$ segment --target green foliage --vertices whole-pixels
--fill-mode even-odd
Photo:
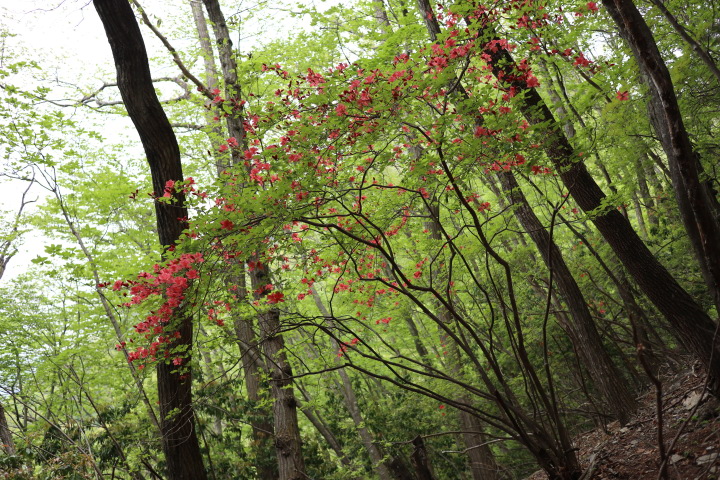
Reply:
[[[282,335],[293,378],[308,477],[332,479],[378,477],[365,433],[388,461],[409,462],[412,439],[423,435],[437,479],[469,478],[460,409],[480,417],[489,448],[503,468],[518,475],[537,469],[523,434],[531,421],[551,437],[564,424],[575,434],[607,412],[567,333],[568,313],[540,253],[520,226],[498,182],[498,172],[512,172],[534,213],[552,234],[585,298],[606,347],[632,385],[640,385],[629,308],[618,292],[620,268],[592,224],[593,217],[616,208],[628,216],[657,256],[696,298],[713,308],[679,218],[661,150],[649,119],[637,70],[617,34],[609,18],[586,2],[502,3],[494,9],[490,28],[470,3],[435,10],[442,32],[430,43],[417,6],[393,1],[384,3],[390,25],[378,23],[377,1],[325,7],[293,6],[293,14],[308,25],[236,51],[244,107],[194,94],[165,106],[177,125],[187,180],[172,187],[184,192],[192,215],[186,237],[162,260],[155,233],[154,202],[172,200],[152,197],[147,168],[138,149],[68,111],[42,104],[51,87],[21,88],[9,80],[40,67],[32,62],[5,63],[0,70],[0,123],[4,176],[35,181],[34,191],[44,192],[32,212],[3,228],[0,240],[12,254],[22,239],[34,249],[26,272],[0,285],[0,393],[20,454],[0,457],[0,467],[15,479],[94,478],[100,473],[121,478],[149,477],[165,467],[148,410],[156,407],[155,385],[146,363],[128,362],[125,356],[174,332],[172,322],[153,330],[137,328],[168,304],[167,290],[129,307],[141,287],[150,285],[187,254],[201,254],[203,262],[174,270],[171,277],[190,279],[170,313],[192,316],[196,331],[193,351],[155,351],[154,361],[178,362],[178,371],[192,376],[197,427],[208,470],[218,479],[253,478],[261,466],[274,463],[274,451],[257,451],[252,425],[272,420],[271,361],[259,355],[260,400],[249,401],[244,361],[272,335]],[[668,65],[708,182],[717,187],[715,126],[718,85],[700,61],[654,9],[645,13]],[[521,113],[528,96],[495,80],[488,56],[503,38],[519,66],[503,65],[503,74],[536,86],[573,144],[575,162],[584,162],[608,196],[594,212],[581,213],[554,170],[545,149],[552,139],[548,122],[530,124]],[[189,13],[180,10],[157,25],[168,32],[192,71],[200,70]],[[716,19],[699,3],[666,2],[710,49],[716,48]],[[657,350],[673,345],[649,301],[636,297]],[[260,332],[256,319],[276,308],[280,313],[280,331]],[[262,15],[254,11],[228,17],[233,36]],[[247,145],[225,133],[226,120],[243,116]],[[253,284],[258,263],[270,270],[269,284]],[[256,338],[249,344],[239,338],[242,324],[250,325]],[[336,439],[332,446],[310,419],[313,415]],[[170,64],[163,51],[152,64]],[[562,404],[542,402],[554,395]]]

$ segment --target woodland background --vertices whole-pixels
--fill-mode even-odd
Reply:
[[[435,3],[377,0],[318,5],[201,1],[96,0],[63,4],[106,30],[105,65],[82,64],[88,75],[80,79],[57,58],[45,62],[9,14],[1,28],[0,101],[3,195],[20,205],[4,212],[0,233],[0,478],[49,479],[473,479],[520,478],[541,468],[552,479],[579,479],[584,474],[571,439],[580,432],[631,419],[641,393],[664,388],[662,378],[691,367],[702,373],[707,391],[720,394],[720,206],[718,199],[719,14],[716,1],[520,1]],[[657,475],[664,476],[672,452],[660,436]],[[32,249],[31,261],[21,265],[23,243]]]

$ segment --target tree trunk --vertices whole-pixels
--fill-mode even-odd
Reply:
[[[344,367],[337,370],[341,380],[341,391],[347,410],[354,423],[362,443],[370,458],[373,468],[381,480],[392,480],[396,478],[391,470],[391,458],[384,460],[384,455],[376,444],[373,435],[367,427],[351,381]],[[333,328],[334,324],[331,316],[314,287],[310,287],[316,305],[329,327]],[[339,351],[340,347],[337,341],[331,337],[332,346],[335,351]]]
[[[277,466],[261,461],[263,475],[272,475],[276,467],[281,480],[292,480],[304,478],[305,472],[297,415],[297,406],[292,387],[292,371],[284,350],[284,340],[279,331],[279,311],[274,308],[258,315],[258,325],[261,333],[266,367],[270,375],[271,391],[274,400],[273,413],[273,428],[269,428],[266,419],[259,419],[253,430],[254,434],[261,444],[259,450],[266,441],[263,432],[274,431],[274,440],[277,459]],[[226,117],[228,132],[245,149],[247,145],[240,100],[241,90],[237,75],[237,66],[233,56],[232,45],[224,16],[217,0],[203,0],[214,30],[225,86],[226,99],[236,101],[237,109]],[[254,365],[247,365],[250,369],[246,371],[246,379],[251,382],[247,387],[255,390],[259,388],[259,351],[255,350],[253,355],[256,359]],[[270,284],[269,274],[264,267],[259,267],[250,273],[252,289],[257,291],[260,285]],[[244,320],[238,331],[245,340],[255,339],[255,334],[250,323]],[[231,149],[233,167],[241,164],[241,149]],[[218,162],[218,172],[221,173],[226,167]],[[253,348],[255,341],[246,342],[246,347]],[[258,459],[263,455],[262,451],[258,451]]]
[[[270,377],[271,391],[274,400],[273,405],[274,430],[275,434],[275,446],[278,464],[279,480],[305,480],[306,478],[297,413],[298,405],[295,398],[292,386],[292,369],[285,352],[284,340],[281,333],[280,312],[276,307],[258,314],[258,320],[265,359],[266,367]],[[255,259],[257,266],[251,274],[252,285],[253,291],[259,291],[260,287],[271,283],[265,266]],[[257,294],[255,299],[262,300],[265,295]]]
[[[6,414],[2,404],[0,402],[0,442],[2,442],[2,448],[6,454],[12,456],[16,454],[16,450],[10,429],[7,420]]]
[[[298,401],[298,407],[305,416],[313,425],[325,440],[330,448],[336,453],[342,464],[346,467],[351,468],[352,462],[348,455],[343,451],[343,447],[341,443],[315,409]],[[298,382],[296,385],[298,389],[302,394],[304,401],[311,402],[310,397],[306,389]]]
[[[102,22],[113,53],[117,72],[117,83],[128,113],[138,132],[150,166],[154,191],[158,195],[162,195],[167,181],[182,181],[183,177],[178,144],[169,122],[157,98],[151,78],[146,51],[140,30],[129,3],[124,0],[95,0],[94,4]],[[157,372],[163,446],[169,475],[170,480],[205,480],[206,476],[195,428],[195,418],[192,405],[190,359],[192,346],[193,326],[191,317],[180,312],[175,317],[173,326],[181,336],[167,347],[171,349],[179,348],[186,353],[185,368],[182,372],[165,361],[158,363]],[[172,203],[155,202],[157,227],[160,243],[164,249],[176,243],[186,226],[187,211],[182,194],[175,194]]]
[[[662,1],[658,0],[650,0],[651,3],[657,7],[673,28],[678,34],[694,51],[711,72],[717,81],[720,83],[720,69],[708,51],[704,49],[700,43],[690,36],[687,30],[678,22],[676,17],[669,11]]]
[[[279,312],[276,308],[260,314],[260,327],[263,338],[263,348],[265,352],[267,368],[270,374],[271,389],[274,400],[273,412],[275,437],[275,446],[278,462],[279,480],[302,480],[306,478],[301,446],[302,445],[297,416],[297,406],[292,387],[292,370],[284,351],[284,341],[280,331]]]
[[[498,174],[505,194],[513,206],[516,218],[535,244],[547,267],[552,273],[561,295],[569,309],[573,321],[569,326],[567,332],[584,366],[592,375],[594,384],[598,387],[613,416],[623,424],[628,423],[631,413],[636,409],[636,400],[627,388],[622,376],[605,349],[583,295],[565,262],[559,249],[550,235],[532,210],[512,173],[503,171]]]
[[[494,480],[498,478],[499,469],[491,449],[485,442],[482,422],[468,412],[461,410],[457,410],[459,422],[462,432],[462,439],[465,446],[465,452],[473,480]],[[449,354],[449,364],[454,377],[463,378],[461,353],[457,343],[451,338],[446,338],[442,340],[447,343]],[[437,241],[443,240],[439,209],[435,204],[428,208],[430,220],[424,224],[430,233],[430,238]],[[437,308],[439,317],[443,323],[450,324],[453,319],[449,311],[438,303]],[[431,270],[432,283],[442,283],[444,279],[440,278],[437,270]],[[456,399],[460,403],[471,405],[471,401],[465,394]]]
[[[640,204],[643,208],[649,224],[648,235],[656,234],[657,230],[653,231],[653,227],[657,227],[658,223],[657,212],[655,208],[655,203],[650,193],[650,189],[646,177],[646,170],[644,167],[641,157],[637,156],[634,160],[634,167],[638,185],[638,189]]]
[[[660,139],[670,167],[670,174],[683,223],[689,236],[709,290],[720,313],[720,224],[713,207],[717,200],[700,179],[701,168],[698,155],[694,150],[684,124],[670,75],[651,32],[644,19],[631,0],[603,0],[603,3],[618,27],[621,35],[629,45],[650,92],[651,122]]]
[[[429,460],[429,457],[422,437],[418,435],[412,441],[414,448],[412,455],[412,462],[416,472],[417,480],[435,480]]]
[[[253,441],[252,449],[254,453],[257,478],[261,480],[273,480],[277,478],[278,472],[277,464],[271,452],[272,448],[271,442],[274,432],[271,413],[260,407],[261,377],[262,364],[256,335],[251,318],[236,316],[233,321],[241,356],[246,394],[251,409],[249,421],[252,429]],[[217,71],[205,18],[200,0],[191,0],[191,6],[205,65],[207,87],[210,91],[218,85]],[[246,298],[245,273],[240,261],[235,267],[242,270],[230,278],[231,283],[237,284],[241,301]],[[208,125],[212,132],[210,138],[211,142],[223,138],[221,125],[213,121],[213,114],[209,112],[206,116]],[[227,117],[228,129],[234,131],[242,128],[242,117]],[[216,169],[219,177],[226,167],[218,156],[216,162]],[[216,34],[222,40],[224,35],[230,35],[226,29],[216,29]],[[231,45],[221,40],[223,55],[229,55],[226,51]],[[211,6],[214,16],[222,15],[218,5]],[[226,62],[224,66],[234,70],[234,65]],[[238,81],[236,76],[228,75],[230,81]]]
[[[240,349],[247,399],[250,405],[250,413],[249,422],[251,426],[254,444],[253,448],[258,480],[275,480],[278,475],[278,465],[272,454],[272,440],[274,436],[274,428],[271,413],[260,407],[261,399],[261,371],[263,370],[257,338],[250,318],[235,317],[234,325]],[[239,291],[244,291],[246,287],[240,286]]]
[[[502,82],[508,87],[515,87],[516,91],[524,93],[525,102],[521,106],[522,113],[530,125],[546,124],[550,130],[543,147],[572,197],[584,212],[591,214],[593,223],[635,281],[666,319],[673,333],[686,349],[696,355],[714,379],[720,379],[720,340],[715,336],[716,324],[701,307],[678,283],[653,255],[637,234],[627,219],[615,209],[602,208],[605,195],[585,167],[584,163],[580,162],[569,142],[562,132],[544,101],[536,90],[528,87],[523,80],[517,79],[511,82]],[[493,73],[497,77],[502,69],[511,67],[515,62],[507,50],[501,48],[496,51],[487,51]],[[720,383],[713,382],[713,390],[720,395]]]

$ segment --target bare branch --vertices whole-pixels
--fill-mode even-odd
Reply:
[[[130,3],[137,8],[145,25],[149,27],[171,54],[175,63],[176,63],[184,75],[194,83],[203,95],[212,100],[214,96],[209,90],[206,85],[194,76],[187,68],[180,58],[176,50],[169,42],[165,36],[155,27],[146,14],[143,7],[135,0],[130,0]]]

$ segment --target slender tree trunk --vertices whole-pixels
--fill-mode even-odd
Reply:
[[[372,0],[373,7],[374,11],[374,16],[379,27],[383,35],[387,36],[392,33],[392,29],[390,23],[385,6],[384,0]]]
[[[352,463],[351,460],[343,450],[343,446],[336,436],[315,409],[298,401],[298,407],[305,416],[313,425],[325,440],[330,447],[336,454],[344,466],[351,467]],[[307,390],[297,381],[296,386],[302,395],[305,401],[310,402],[311,400]]]
[[[183,177],[178,144],[169,122],[157,98],[151,78],[146,51],[140,30],[130,5],[126,0],[95,0],[94,4],[105,29],[115,60],[118,87],[129,115],[137,130],[144,148],[150,167],[154,191],[162,196],[167,181],[182,181]],[[168,475],[171,480],[206,480],[206,476],[195,428],[195,417],[192,405],[190,355],[192,348],[193,326],[191,317],[181,311],[175,315],[173,326],[180,336],[168,348],[178,348],[186,352],[185,369],[181,371],[163,360],[158,364],[157,371],[163,447],[167,463]],[[176,243],[186,226],[187,210],[184,206],[184,199],[181,194],[175,194],[172,203],[155,202],[157,226],[160,243],[164,249]]]
[[[241,87],[238,81],[237,72],[237,66],[233,56],[232,44],[225,19],[219,4],[218,0],[203,0],[215,35],[217,48],[224,80],[226,100],[230,101],[234,100],[239,101],[241,97]],[[246,147],[246,136],[242,121],[242,107],[240,106],[227,117],[227,126],[230,136],[235,138],[240,146]],[[232,149],[232,159],[234,165],[240,165],[239,161],[242,154],[239,149]],[[223,170],[222,164],[219,170]]]
[[[720,69],[711,56],[709,52],[705,50],[699,42],[692,38],[685,28],[679,23],[677,19],[667,8],[661,0],[650,0],[651,3],[657,7],[673,28],[678,34],[695,52],[702,61],[708,68],[719,83],[720,83]]]
[[[641,158],[639,155],[634,161],[635,173],[638,184],[638,190],[640,197],[640,203],[644,210],[650,227],[648,231],[649,235],[658,233],[652,230],[657,227],[659,223],[655,202],[651,194],[647,179],[646,171]]]
[[[7,420],[6,414],[2,404],[0,402],[0,442],[2,442],[2,448],[6,454],[12,456],[16,454],[16,450],[10,429]]]
[[[259,314],[258,321],[261,334],[262,345],[265,356],[266,369],[270,377],[271,393],[273,397],[273,412],[275,439],[275,446],[278,464],[279,480],[305,480],[306,476],[297,413],[298,404],[295,398],[292,386],[292,368],[287,358],[284,341],[281,330],[279,309],[273,307]],[[257,261],[257,257],[252,257],[257,266],[251,275],[252,289],[257,292],[262,290],[261,286],[269,284],[270,280],[266,266]],[[262,301],[265,295],[257,294],[256,299]]]
[[[277,462],[271,453],[274,431],[271,413],[260,407],[261,399],[261,378],[262,365],[257,338],[251,319],[237,316],[234,319],[234,326],[240,350],[246,394],[251,409],[249,421],[252,429],[253,441],[252,449],[254,453],[257,478],[261,480],[272,480],[277,478],[278,472]],[[206,21],[200,0],[190,0],[191,6],[205,65],[207,87],[210,91],[219,84],[217,71]],[[241,270],[229,280],[236,284],[242,301],[246,297],[245,274],[241,262],[235,267]],[[212,113],[207,114],[207,123],[211,130],[211,141],[217,141],[222,138],[222,129],[219,123],[214,122]],[[234,131],[241,127],[242,117],[227,119],[228,127]],[[226,167],[218,157],[215,165],[219,177]],[[226,30],[215,30],[220,37],[230,34]],[[223,54],[227,55],[227,46],[221,41]],[[220,7],[212,6],[216,16]],[[226,62],[226,66],[232,69],[233,65]]]
[[[272,427],[261,414],[253,422],[253,435],[257,442],[258,471],[262,478],[272,479],[276,468],[281,480],[291,480],[304,478],[305,473],[297,415],[297,406],[292,387],[292,371],[284,350],[284,340],[280,332],[279,311],[274,308],[257,316],[262,338],[266,367],[271,379],[271,391],[274,401]],[[203,0],[214,31],[225,85],[226,99],[237,103],[239,109],[227,116],[227,126],[229,133],[243,148],[247,148],[246,138],[240,101],[241,91],[229,33],[223,13],[217,0]],[[246,386],[250,401],[259,402],[260,355],[252,326],[248,321],[239,319],[236,323],[238,337],[245,346],[245,352],[249,355],[243,355],[243,366],[246,376]],[[277,466],[263,460],[263,446],[267,444],[267,433],[274,433]],[[250,272],[251,282],[254,290],[270,282],[268,272],[262,267]],[[240,149],[232,149],[232,165],[240,165]],[[222,172],[225,166],[218,162],[218,172]]]
[[[103,290],[100,286],[100,277],[95,259],[91,252],[87,247],[83,238],[77,229],[68,211],[64,200],[60,192],[58,184],[53,187],[53,192],[60,207],[61,212],[71,233],[75,238],[89,265],[92,273],[95,284],[95,292],[99,299],[104,311],[112,326],[119,344],[124,355],[127,361],[129,357],[128,349],[125,345],[125,336],[120,325],[120,323],[110,302],[104,294]],[[135,366],[132,362],[128,361],[127,364],[134,382],[146,407],[150,420],[157,429],[157,434],[162,435],[160,422],[146,392],[142,379],[139,375]]]
[[[214,90],[219,84],[217,70],[214,55],[205,17],[202,6],[201,0],[190,0],[191,8],[198,35],[198,39],[203,58],[206,86],[208,91]],[[209,136],[211,142],[218,142],[223,138],[222,129],[220,122],[213,120],[215,116],[211,109],[212,103],[210,99],[206,99],[205,105],[207,109],[205,115],[206,122],[209,128]],[[219,155],[216,155],[216,170],[219,176],[225,168]]]
[[[272,480],[278,477],[278,467],[276,459],[271,455],[273,448],[272,440],[275,434],[271,413],[261,406],[261,376],[263,367],[257,338],[250,318],[235,317],[234,325],[240,349],[247,399],[250,405],[250,415],[249,422],[251,426],[254,444],[253,449],[255,456],[255,464],[257,471],[257,478],[263,480]],[[245,286],[241,285],[238,290],[244,292]]]
[[[362,412],[349,376],[344,367],[337,370],[341,380],[341,392],[347,409],[352,419],[362,443],[370,458],[373,468],[376,472],[381,480],[392,480],[395,478],[390,468],[389,464],[392,459],[384,460],[385,456],[375,442],[373,435],[368,428],[362,414]],[[316,305],[329,327],[334,327],[332,317],[314,287],[310,287]],[[340,347],[337,341],[331,337],[332,346],[335,351],[339,351]]]
[[[266,363],[270,376],[271,390],[274,400],[273,412],[274,424],[275,447],[277,453],[279,480],[302,480],[306,478],[297,413],[297,406],[292,387],[292,370],[284,350],[284,340],[280,332],[279,311],[274,308],[261,314],[259,319],[263,340],[263,347],[266,357]]]
[[[636,220],[641,237],[646,243],[649,239],[649,234],[646,226],[640,201],[636,192],[632,192],[632,201]]]
[[[670,174],[683,223],[689,236],[709,290],[720,313],[720,223],[716,215],[715,206],[718,202],[713,193],[700,179],[701,168],[698,155],[694,150],[684,124],[670,75],[651,32],[644,19],[632,0],[603,0],[603,3],[618,27],[621,35],[629,45],[650,91],[651,122],[660,139],[670,167]]]
[[[468,412],[458,409],[458,418],[462,431],[462,438],[465,445],[465,452],[473,480],[494,480],[498,478],[499,469],[492,452],[486,443],[482,423]],[[459,378],[463,376],[460,350],[456,342],[451,338],[446,338],[449,357],[450,368],[454,377]],[[429,210],[430,220],[425,224],[430,233],[430,238],[437,241],[442,240],[439,208],[434,205]],[[449,324],[452,320],[450,313],[441,305],[437,305],[438,315],[442,322]],[[442,283],[437,270],[432,270],[431,274],[433,283]],[[461,396],[457,402],[472,405],[471,400],[466,396]]]
[[[414,438],[412,442],[414,449],[412,456],[412,462],[415,469],[417,480],[435,480],[435,476],[434,476],[427,451],[422,437],[418,435]]]
[[[584,366],[591,374],[595,383],[609,407],[612,415],[625,425],[636,407],[636,400],[627,388],[622,376],[605,349],[583,295],[565,262],[559,249],[528,203],[512,173],[500,171],[499,176],[505,194],[514,207],[515,216],[535,244],[547,267],[552,273],[561,295],[569,308],[572,320],[568,333]]]

